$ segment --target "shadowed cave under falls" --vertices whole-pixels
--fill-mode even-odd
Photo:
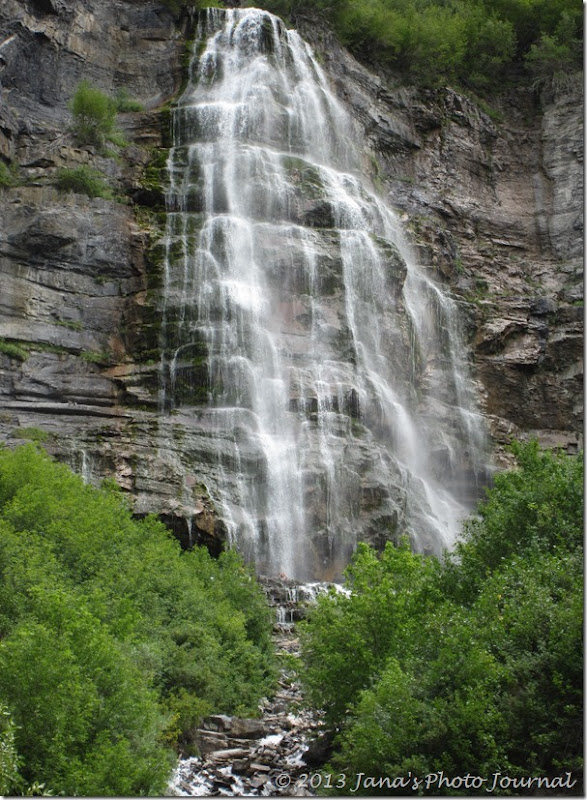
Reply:
[[[300,580],[337,579],[360,539],[380,546],[406,532],[417,551],[438,553],[451,546],[487,475],[487,449],[466,361],[455,302],[414,260],[395,215],[367,178],[368,157],[362,152],[362,135],[332,90],[307,44],[277,18],[259,9],[208,9],[200,13],[187,87],[172,112],[173,144],[169,154],[162,318],[161,411],[189,413],[210,442],[209,470],[202,479],[227,532],[227,539],[263,574],[281,574]]]

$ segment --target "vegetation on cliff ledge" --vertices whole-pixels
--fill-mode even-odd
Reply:
[[[178,543],[156,519],[134,520],[117,490],[92,488],[32,444],[14,450],[0,449],[0,794],[22,794],[41,784],[53,793],[87,796],[158,796],[164,789],[174,762],[174,751],[203,715],[212,711],[254,714],[260,697],[272,687],[274,670],[269,611],[262,590],[234,552],[214,561],[203,548],[182,553]]]
[[[381,557],[361,545],[346,574],[349,593],[324,596],[304,626],[303,651],[307,697],[324,710],[330,730],[337,732],[330,784],[345,794],[355,785],[356,775],[377,776],[475,775],[490,781],[479,788],[433,784],[425,794],[480,795],[490,788],[495,772],[511,778],[564,776],[571,771],[575,794],[582,794],[583,668],[583,460],[539,451],[536,443],[516,448],[520,469],[498,475],[488,497],[469,524],[464,541],[443,562],[388,545]],[[362,786],[358,794],[393,794],[389,786]],[[498,785],[492,794],[512,794],[511,789]]]
[[[566,71],[580,69],[582,62],[582,4],[577,0],[255,0],[247,5],[259,5],[278,15],[295,21],[297,17],[322,15],[334,28],[343,43],[359,57],[377,65],[388,64],[404,73],[408,79],[427,87],[449,82],[480,90],[497,86],[505,77],[514,75],[524,65],[535,79],[547,79]]]
[[[582,69],[582,50],[583,10],[580,0],[247,0],[245,5],[264,8],[294,24],[302,17],[311,18],[321,17],[332,26],[342,42],[357,56],[376,65],[388,64],[404,73],[407,79],[426,86],[434,86],[448,82],[479,90],[496,88],[504,78],[518,74],[521,67],[535,80],[549,80],[569,71]],[[233,5],[211,0],[163,0],[177,14],[182,8]]]

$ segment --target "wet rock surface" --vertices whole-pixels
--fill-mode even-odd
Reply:
[[[479,104],[451,89],[421,90],[400,85],[394,75],[381,72],[375,77],[338,48],[335,41],[309,21],[301,26],[303,34],[325,53],[326,65],[335,77],[339,94],[362,122],[375,156],[374,178],[383,180],[392,205],[399,210],[421,260],[446,284],[450,285],[460,306],[483,409],[490,428],[498,463],[509,463],[502,446],[514,438],[536,437],[545,446],[559,446],[573,454],[582,444],[583,261],[578,250],[582,247],[583,124],[578,113],[581,103],[581,76],[572,76],[556,90],[520,87],[495,96],[486,104]]]
[[[177,796],[315,796],[310,783],[312,774],[328,759],[328,745],[322,737],[320,718],[303,707],[301,690],[294,671],[286,666],[281,672],[278,690],[273,698],[262,702],[259,719],[245,719],[223,715],[213,715],[204,719],[201,728],[194,732],[194,743],[200,752],[200,756],[181,759],[169,787],[169,794]],[[278,657],[291,660],[299,657],[299,641],[292,620],[302,618],[308,603],[313,602],[317,592],[328,589],[326,584],[303,585],[277,579],[263,579],[264,587],[276,613],[274,637]]]

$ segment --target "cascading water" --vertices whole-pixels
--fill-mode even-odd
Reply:
[[[338,574],[359,538],[377,542],[408,532],[418,550],[437,551],[452,544],[474,481],[483,468],[483,439],[461,351],[454,302],[414,263],[396,218],[362,173],[361,137],[332,91],[308,46],[276,17],[258,9],[228,10],[209,9],[201,14],[188,85],[173,112],[173,143],[168,162],[169,179],[162,322],[161,407],[189,413],[210,443],[205,458],[205,483],[234,543],[263,572],[304,579],[331,578]]]

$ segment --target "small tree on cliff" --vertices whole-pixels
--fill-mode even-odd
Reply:
[[[114,100],[98,89],[91,86],[89,82],[84,80],[78,86],[70,105],[73,116],[73,131],[76,139],[79,144],[91,145],[100,147],[115,134],[116,104]]]

